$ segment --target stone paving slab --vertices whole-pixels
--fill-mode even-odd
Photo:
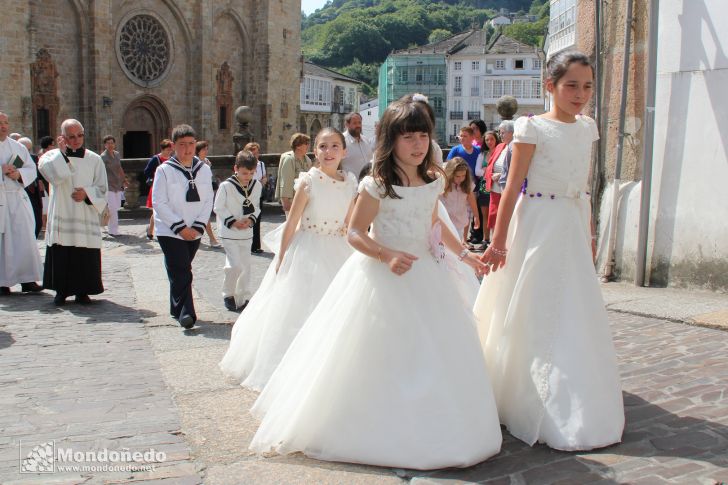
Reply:
[[[668,289],[636,289],[629,285],[609,283],[603,286],[619,359],[627,420],[623,443],[593,452],[563,453],[542,446],[528,447],[505,432],[502,453],[475,467],[424,472],[318,461],[299,455],[259,457],[246,449],[258,425],[248,411],[258,395],[225,378],[216,367],[228,344],[231,327],[237,315],[223,309],[220,292],[224,253],[202,245],[194,264],[196,305],[202,323],[186,332],[168,317],[167,284],[160,248],[143,238],[144,224],[124,222],[122,230],[130,235],[104,242],[105,283],[114,285],[112,301],[87,308],[54,309],[48,297],[17,296],[0,303],[0,361],[13,370],[0,376],[0,407],[9,411],[0,415],[0,481],[17,480],[17,437],[59,437],[82,447],[119,446],[158,447],[168,453],[169,460],[152,473],[94,475],[64,482],[62,477],[26,483],[124,483],[287,484],[452,484],[469,483],[540,484],[631,483],[710,484],[728,482],[728,332],[684,324],[719,319],[728,306],[725,295]],[[259,283],[271,259],[269,254],[253,257],[253,279]],[[264,221],[264,231],[273,227],[281,218]],[[63,368],[70,381],[58,380],[58,369]]]

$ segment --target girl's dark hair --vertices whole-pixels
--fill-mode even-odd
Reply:
[[[399,100],[392,103],[386,108],[377,129],[377,142],[375,150],[372,176],[384,189],[384,196],[396,199],[402,198],[395,192],[393,185],[404,185],[401,175],[404,175],[397,166],[394,157],[394,148],[397,138],[405,133],[424,132],[432,139],[433,121],[426,107],[427,103],[419,101],[407,101]],[[432,144],[430,143],[423,162],[417,168],[417,174],[427,183],[433,182],[436,178],[435,173],[444,173],[434,162],[432,152]]]
[[[485,137],[484,136],[487,130],[487,126],[483,120],[478,119],[476,120],[471,120],[468,125],[469,126],[473,125],[477,126],[481,134],[481,137]]]
[[[448,193],[452,190],[452,185],[454,182],[454,177],[458,171],[465,171],[466,175],[464,180],[459,186],[462,192],[466,193],[466,194],[470,192],[472,184],[473,183],[469,166],[465,160],[461,157],[453,157],[447,164],[445,170],[447,183],[444,191],[446,195]]]
[[[407,94],[399,99],[399,101],[408,102],[413,102],[421,104],[427,113],[430,118],[432,122],[433,127],[433,131],[430,135],[431,140],[435,138],[434,134],[434,130],[436,125],[436,116],[434,111],[432,107],[426,99],[428,99],[424,95],[418,94]]]
[[[317,134],[315,138],[314,145],[314,150],[317,145],[319,140],[322,136],[331,135],[337,135],[341,141],[344,149],[346,148],[346,141],[344,136],[342,132],[337,129],[333,127],[327,127],[320,130]]]
[[[591,61],[587,55],[577,50],[566,50],[558,53],[552,56],[546,63],[546,79],[551,81],[555,86],[562,77],[563,77],[571,65],[571,64],[576,63],[586,67],[590,67],[592,71],[592,77],[594,74],[594,68]]]
[[[487,135],[491,135],[495,138],[496,142],[496,145],[500,144],[501,142],[498,132],[493,130],[489,130],[483,133],[483,141],[485,145],[485,139]]]

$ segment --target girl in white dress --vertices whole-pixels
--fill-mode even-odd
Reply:
[[[241,381],[243,386],[258,390],[264,387],[302,325],[321,297],[336,273],[353,251],[346,241],[346,228],[357,190],[357,180],[353,175],[337,170],[346,150],[344,137],[337,129],[325,128],[316,136],[315,151],[319,165],[302,174],[295,182],[295,193],[287,221],[281,228],[280,249],[271,264],[259,288],[233,327],[229,349],[220,363],[221,370],[229,376]]]
[[[364,177],[349,228],[348,240],[357,251],[348,259],[303,327],[251,411],[263,420],[250,446],[257,452],[303,453],[316,459],[418,469],[471,466],[499,452],[502,439],[494,402],[472,312],[462,304],[458,291],[446,276],[447,268],[431,253],[429,240],[433,224],[438,224],[437,201],[444,188],[444,178],[432,160],[430,135],[434,126],[421,103],[397,101],[388,106],[379,125],[372,176]],[[442,229],[443,244],[474,268],[481,268],[477,257],[462,247],[455,235]]]
[[[511,164],[498,212],[493,240],[483,259],[493,270],[483,283],[474,307],[502,422],[514,436],[531,445],[540,441],[559,450],[585,450],[607,446],[620,441],[624,425],[623,402],[614,348],[604,305],[593,264],[594,245],[591,233],[588,179],[592,144],[599,136],[595,120],[578,114],[592,95],[593,69],[585,54],[571,51],[554,55],[547,64],[546,89],[554,96],[552,110],[541,116],[520,118],[516,121]]]

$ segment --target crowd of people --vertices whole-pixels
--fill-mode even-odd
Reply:
[[[554,101],[549,113],[502,122],[495,133],[477,119],[460,130],[460,141],[445,158],[433,137],[435,115],[424,95],[408,95],[386,107],[373,142],[361,134],[361,115],[347,115],[345,133],[326,127],[315,136],[312,159],[307,155],[311,138],[298,132],[290,139],[290,151],[281,155],[275,187],[287,220],[261,239],[275,255],[256,292],[250,282],[251,253],[261,251],[260,218],[266,167],[258,160],[260,147],[253,142],[237,153],[230,178],[217,182],[206,156],[208,147],[188,124],[177,125],[145,169],[153,212],[146,235],[161,247],[170,286],[170,315],[186,330],[198,323],[192,293],[192,263],[205,231],[216,244],[209,224],[212,211],[217,215],[218,236],[226,254],[221,303],[238,314],[220,370],[260,394],[251,411],[262,421],[249,447],[258,452],[302,452],[317,459],[419,469],[471,466],[499,453],[502,440],[500,423],[529,446],[539,442],[564,451],[596,449],[621,441],[625,415],[613,344],[593,264],[595,246],[588,198],[589,154],[599,135],[594,119],[579,114],[592,95],[594,71],[586,55],[568,50],[548,60],[545,87]],[[125,183],[113,137],[105,137],[102,156],[84,148],[84,127],[76,120],[64,120],[56,147],[41,155],[37,167],[44,180],[35,190],[49,186],[45,264],[42,268],[34,235],[36,224],[26,188],[37,178],[36,165],[25,146],[7,137],[8,119],[0,112],[0,161],[3,176],[0,204],[0,281],[4,292],[18,283],[25,292],[53,289],[59,306],[71,295],[84,304],[101,291],[101,226],[104,212],[117,211]],[[109,216],[109,234],[118,230],[117,218]]]

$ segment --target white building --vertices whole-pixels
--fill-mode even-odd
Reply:
[[[362,133],[368,138],[372,140],[375,138],[375,131],[379,118],[379,112],[378,99],[375,98],[359,106],[359,112],[362,117]]]
[[[509,25],[512,23],[510,18],[508,16],[504,15],[499,15],[490,20],[490,24],[495,28],[505,25]]]
[[[502,34],[497,34],[494,39],[486,39],[486,30],[474,30],[470,35],[448,51],[446,58],[447,64],[447,111],[448,125],[447,130],[450,143],[457,143],[456,135],[461,127],[468,124],[470,120],[483,119],[491,130],[501,121],[496,109],[496,103],[501,96],[508,95],[515,97],[519,105],[518,114],[535,113],[543,113],[542,72],[542,61],[535,47],[524,44]]]
[[[548,59],[555,53],[570,47],[574,47],[576,43],[576,0],[550,0],[550,13],[549,28],[546,52]]]
[[[358,110],[360,97],[360,87],[362,82],[339,73],[306,61],[303,67],[304,76],[300,88],[300,108],[299,131],[308,134],[313,139],[321,128],[332,126],[343,131],[345,114]]]

